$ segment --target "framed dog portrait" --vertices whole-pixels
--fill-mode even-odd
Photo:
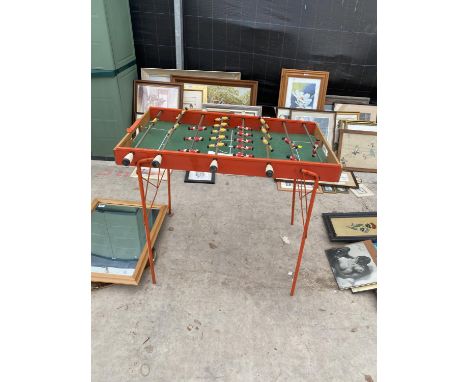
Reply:
[[[282,69],[278,106],[281,107],[318,110],[324,110],[326,93],[328,84],[329,73],[322,71],[315,71],[288,69]]]

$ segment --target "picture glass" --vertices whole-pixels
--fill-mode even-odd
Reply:
[[[99,203],[91,214],[91,272],[108,274],[132,276],[146,241],[141,207],[137,207],[121,205],[115,205]],[[149,212],[149,221],[151,228],[155,221],[159,210],[151,209]]]
[[[377,169],[377,135],[371,134],[354,134],[347,133],[342,129],[341,145],[339,159],[344,167],[375,170]]]
[[[208,182],[212,181],[213,174],[210,172],[203,172],[191,171],[190,170],[188,179],[190,180],[197,181],[204,181]]]
[[[319,95],[321,79],[289,77],[287,87],[285,103],[284,107],[306,109],[317,109],[320,93]]]
[[[139,113],[145,112],[150,106],[158,107],[173,108],[178,108],[180,96],[179,91],[179,87],[173,87],[155,86],[144,84],[137,84],[137,101],[136,112]]]
[[[377,267],[372,258],[364,242],[357,242],[344,247],[326,250],[326,254],[339,288],[344,289],[377,283]]]
[[[277,110],[277,118],[290,119],[291,117],[291,111],[289,109],[279,108]]]
[[[330,219],[335,232],[336,236],[368,236],[377,235],[377,216],[365,216],[363,217],[333,217]]]
[[[202,108],[203,100],[203,90],[184,90],[183,101],[183,106],[188,108],[189,109],[200,109]]]
[[[292,110],[291,113],[291,119],[296,119],[313,122],[317,123],[324,136],[330,144],[333,140],[333,131],[335,126],[334,121],[334,113],[327,114],[321,113],[308,112],[304,112]]]
[[[206,90],[206,98],[203,103],[227,104],[244,105],[250,105],[251,101],[251,88],[217,85],[207,85],[203,85]],[[192,89],[200,86],[199,84],[195,84],[185,83],[184,86],[184,93],[186,89]]]

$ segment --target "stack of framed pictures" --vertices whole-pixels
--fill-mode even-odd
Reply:
[[[147,110],[151,106],[173,108],[181,108],[183,100],[183,86],[182,84],[167,82],[161,82],[142,80],[134,80],[133,99],[133,113],[134,119],[140,118]]]
[[[350,189],[359,189],[360,186],[353,172],[349,171],[342,171],[340,178],[338,182],[324,182],[320,181],[319,186],[318,193],[348,193]],[[280,191],[293,191],[293,180],[284,178],[275,178],[275,182],[277,183],[277,189]],[[311,182],[306,181],[306,190],[308,191],[312,189],[313,184],[312,180]]]
[[[198,70],[187,70],[173,69],[151,68],[141,68],[141,79],[145,80],[161,82],[171,82],[171,76],[173,75],[193,77],[202,77],[220,79],[237,80],[241,80],[241,73],[239,72],[206,71]]]
[[[255,116],[262,116],[262,107],[260,106],[235,105],[229,104],[221,104],[207,103],[203,103],[201,108],[210,112],[221,112],[227,114],[239,114]]]

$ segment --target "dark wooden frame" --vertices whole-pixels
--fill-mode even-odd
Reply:
[[[189,175],[190,171],[186,171],[185,177],[184,180],[185,183],[194,183],[211,184],[215,184],[215,173],[213,172],[211,172],[211,180],[207,181],[203,180],[193,180],[189,179]]]
[[[377,239],[377,235],[348,236],[337,236],[333,227],[331,220],[332,218],[336,218],[363,217],[377,217],[377,212],[353,212],[351,213],[322,213],[322,217],[327,231],[328,236],[330,241],[335,242],[354,242]]]
[[[219,79],[203,77],[195,77],[183,76],[171,75],[171,82],[184,84],[186,83],[202,85],[211,85],[231,87],[237,87],[250,88],[251,91],[250,96],[250,106],[256,106],[258,87],[258,82],[249,80],[235,80]]]
[[[350,130],[340,129],[339,144],[337,156],[341,164],[341,154],[343,143],[343,134],[347,134],[370,135],[377,136],[377,133],[373,132],[354,130]],[[343,164],[343,170],[349,171],[366,172],[376,173],[378,168],[374,169],[367,168],[349,167],[345,167]]]
[[[320,79],[321,81],[320,83],[319,96],[316,109],[304,109],[307,110],[313,110],[324,111],[325,101],[328,84],[329,76],[329,72],[321,71],[298,70],[294,69],[287,69],[283,68],[281,73],[280,92],[279,90],[278,107],[285,107],[286,94],[289,78],[301,78]]]
[[[179,103],[177,108],[182,108],[183,102],[183,93],[184,89],[182,84],[171,82],[161,82],[145,80],[134,80],[133,89],[133,120],[135,120],[137,115],[137,89],[139,84],[148,85],[152,85],[156,86],[169,88],[171,87],[175,87],[179,88]],[[147,111],[145,110],[141,112],[139,113],[144,113]]]

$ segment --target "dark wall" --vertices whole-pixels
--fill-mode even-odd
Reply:
[[[371,97],[374,104],[377,100],[376,15],[376,0],[183,0],[184,24],[184,49],[185,69],[240,71],[243,79],[259,80],[258,104],[277,105],[281,68],[323,70],[331,72],[327,94]],[[175,59],[173,20],[173,0],[161,1],[130,0],[136,53],[139,67],[175,68]]]

